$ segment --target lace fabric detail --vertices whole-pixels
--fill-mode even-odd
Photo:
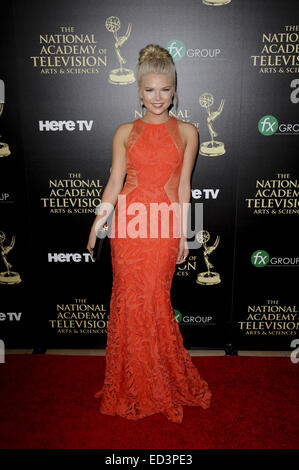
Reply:
[[[171,236],[167,238],[114,238],[110,240],[113,275],[113,280],[107,336],[105,377],[103,386],[93,397],[101,399],[100,412],[107,415],[118,415],[124,418],[135,420],[157,413],[162,413],[172,422],[181,423],[183,418],[183,405],[198,406],[209,409],[212,395],[208,385],[192,362],[190,355],[183,345],[183,339],[171,305],[170,294],[171,284],[175,269],[179,243],[179,239]],[[170,203],[178,200],[178,186],[184,151],[183,144],[175,117],[161,125],[151,125],[136,119],[129,137],[127,148],[127,181],[122,193],[127,195],[128,202],[137,201],[147,204],[154,201]]]

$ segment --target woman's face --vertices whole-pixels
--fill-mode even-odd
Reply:
[[[152,113],[156,115],[168,114],[168,109],[172,102],[172,98],[174,94],[174,88],[173,83],[170,76],[166,74],[147,73],[143,75],[139,92],[141,97],[143,98],[143,103],[147,110],[147,112]]]

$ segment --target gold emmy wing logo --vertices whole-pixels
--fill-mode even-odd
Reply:
[[[225,150],[224,143],[219,141],[213,139],[219,134],[212,128],[212,123],[222,112],[224,104],[223,98],[217,111],[211,111],[210,108],[214,103],[214,99],[212,94],[208,93],[203,93],[199,98],[199,102],[201,106],[207,110],[207,126],[210,134],[211,140],[206,142],[203,142],[200,146],[199,154],[210,157],[219,156],[225,154]]]
[[[15,284],[21,282],[21,279],[19,274],[18,273],[11,270],[12,266],[12,264],[7,261],[7,259],[6,255],[11,251],[14,246],[15,242],[15,236],[13,236],[10,245],[8,245],[4,246],[4,242],[6,238],[6,237],[3,231],[1,231],[0,234],[0,245],[1,255],[4,263],[7,269],[7,271],[0,272],[0,283],[3,284],[10,284],[8,285]]]
[[[3,110],[5,101],[4,96],[4,84],[3,80],[0,79],[0,117],[1,117]],[[9,147],[7,143],[4,143],[0,141],[0,158],[3,157],[9,156],[11,153],[9,149]],[[1,134],[0,137],[1,139]]]
[[[135,82],[134,72],[130,69],[123,67],[123,65],[128,61],[121,56],[120,52],[120,48],[128,39],[130,35],[131,31],[131,23],[128,24],[127,30],[124,36],[118,37],[117,32],[120,28],[121,24],[119,18],[114,16],[108,17],[105,22],[105,26],[108,31],[113,33],[115,41],[114,45],[116,54],[119,62],[120,67],[115,69],[111,70],[109,74],[109,82],[113,84],[124,85],[129,84]]]
[[[230,0],[202,0],[202,3],[209,6],[220,6],[228,4],[232,1]]]
[[[196,283],[204,285],[213,285],[217,284],[221,282],[219,273],[210,270],[215,266],[209,261],[208,256],[217,248],[220,238],[221,237],[217,236],[214,244],[207,247],[207,243],[210,239],[210,235],[208,231],[203,230],[196,233],[196,239],[199,243],[203,245],[204,249],[203,254],[205,263],[207,268],[207,272],[200,272],[197,276]]]

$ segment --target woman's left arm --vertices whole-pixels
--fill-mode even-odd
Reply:
[[[186,144],[180,179],[179,186],[178,190],[179,202],[181,206],[181,213],[183,216],[181,220],[182,224],[181,223],[182,236],[186,238],[187,232],[188,211],[184,210],[183,212],[183,203],[189,203],[191,199],[191,176],[195,161],[198,151],[198,133],[197,129],[193,124],[189,123],[184,123],[184,135],[186,140]]]
[[[192,123],[184,123],[183,130],[186,143],[178,191],[181,214],[181,237],[177,261],[178,264],[183,263],[189,252],[186,241],[187,237],[187,229],[189,205],[191,198],[191,176],[198,150],[199,141],[197,128]]]

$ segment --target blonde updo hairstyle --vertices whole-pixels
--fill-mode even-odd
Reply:
[[[143,106],[142,99],[140,96],[140,89],[143,75],[147,73],[151,73],[166,74],[170,77],[173,83],[174,87],[174,96],[173,103],[175,110],[177,110],[178,100],[176,89],[176,71],[175,67],[174,62],[171,55],[168,50],[158,45],[153,44],[149,44],[141,49],[139,53],[137,72],[138,94],[138,100],[141,107]]]

